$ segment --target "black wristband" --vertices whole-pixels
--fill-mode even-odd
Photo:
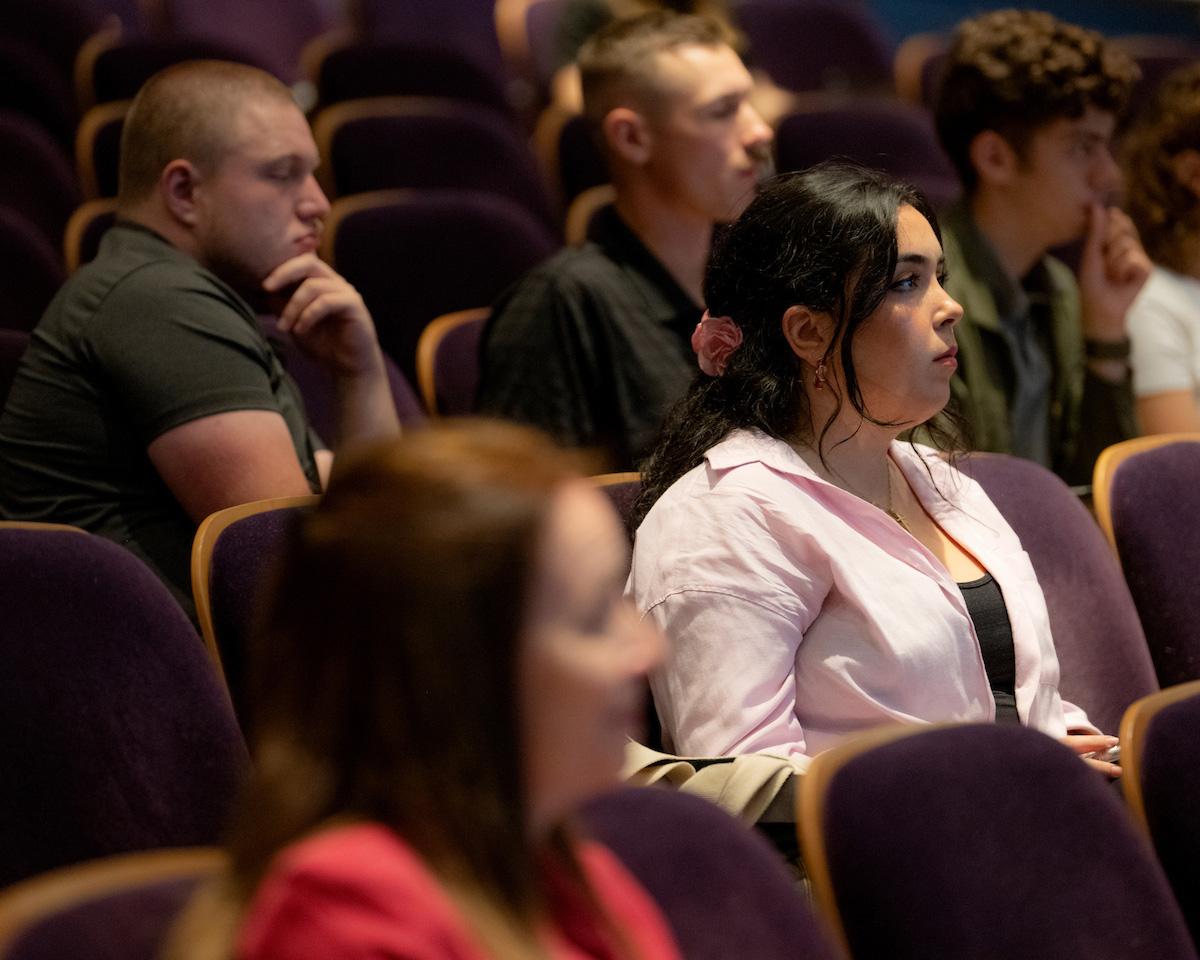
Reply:
[[[1115,361],[1128,361],[1131,351],[1131,345],[1128,336],[1116,341],[1104,341],[1085,338],[1084,342],[1085,354],[1088,359]]]

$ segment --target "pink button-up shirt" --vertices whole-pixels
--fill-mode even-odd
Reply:
[[[640,613],[656,622],[672,642],[667,662],[650,678],[668,749],[683,755],[710,756],[763,752],[792,756],[802,763],[849,733],[880,724],[994,720],[995,706],[972,622],[957,584],[930,551],[877,507],[820,478],[789,445],[753,431],[737,431],[708,451],[705,462],[682,477],[656,503],[638,530],[628,591]],[[1042,591],[1019,539],[980,486],[926,448],[895,442],[889,452],[932,519],[989,571],[1002,591],[1011,624],[1016,660],[1016,705],[1023,723],[1057,737],[1070,731],[1095,732],[1082,710],[1060,699],[1059,672]]]

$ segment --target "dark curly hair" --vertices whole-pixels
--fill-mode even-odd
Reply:
[[[921,193],[876,171],[837,160],[773,179],[716,241],[703,286],[710,313],[734,318],[744,337],[719,377],[699,376],[669,416],[656,449],[642,467],[642,492],[632,518],[634,528],[666,488],[703,460],[706,451],[735,429],[751,427],[777,439],[810,441],[822,455],[824,437],[846,400],[867,421],[878,423],[864,405],[852,354],[856,332],[883,300],[896,269],[898,210],[910,204],[928,220],[940,241],[940,232],[933,209]],[[795,304],[833,317],[836,326],[825,359],[837,355],[846,395],[838,397],[838,408],[815,436],[806,437],[811,412],[803,385],[804,364],[785,340],[781,322],[784,312]],[[926,438],[942,448],[958,448],[959,423],[951,411],[925,425]]]
[[[1127,209],[1139,231],[1146,249],[1153,260],[1179,272],[1187,272],[1190,266],[1185,259],[1184,245],[1200,233],[1200,198],[1187,186],[1179,182],[1172,166],[1176,158],[1184,150],[1200,151],[1200,64],[1194,64],[1173,73],[1161,86],[1152,102],[1126,140],[1124,155],[1127,178]]]
[[[1089,106],[1120,116],[1126,110],[1133,87],[1140,75],[1137,66],[1124,52],[1107,43],[1100,34],[1059,20],[1045,12],[1009,9],[991,12],[963,21],[958,28],[944,68],[934,111],[938,136],[968,192],[975,188],[977,177],[969,155],[971,142],[984,130],[994,130],[1002,135],[1020,155],[1034,132],[1056,118],[1080,118]]]

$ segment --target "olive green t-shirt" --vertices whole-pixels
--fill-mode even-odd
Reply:
[[[189,614],[194,616],[189,574],[190,549],[196,526],[170,493],[147,455],[147,445],[164,432],[198,418],[235,410],[275,410],[284,417],[300,462],[314,491],[320,490],[314,448],[299,392],[259,329],[252,309],[233,289],[150,230],[121,221],[105,234],[96,260],[80,269],[60,290],[34,330],[0,418],[0,515],[7,519],[69,523],[112,539],[133,551],[163,579]]]

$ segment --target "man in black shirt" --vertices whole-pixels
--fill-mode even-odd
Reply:
[[[169,69],[147,82],[130,109],[123,132],[117,224],[104,237],[97,259],[77,272],[59,292],[34,331],[0,419],[0,514],[11,519],[64,522],[110,537],[135,552],[165,581],[185,609],[192,611],[187,561],[196,524],[217,509],[257,499],[319,492],[333,457],[308,430],[299,393],[256,326],[255,308],[280,307],[280,327],[335,374],[341,403],[339,443],[393,436],[399,429],[372,320],[356,291],[314,254],[328,205],[312,174],[319,158],[307,123],[282,84],[261,71],[229,63],[196,62]]]
[[[753,81],[717,25],[704,19],[659,12],[611,24],[586,43],[579,56],[585,112],[604,148],[616,194],[615,204],[594,219],[587,246],[563,251],[534,270],[497,303],[483,339],[480,412],[515,418],[546,429],[565,445],[599,448],[611,469],[632,469],[649,452],[668,409],[685,391],[697,368],[689,339],[702,313],[701,283],[715,224],[737,217],[770,167],[771,131],[747,100]]]

